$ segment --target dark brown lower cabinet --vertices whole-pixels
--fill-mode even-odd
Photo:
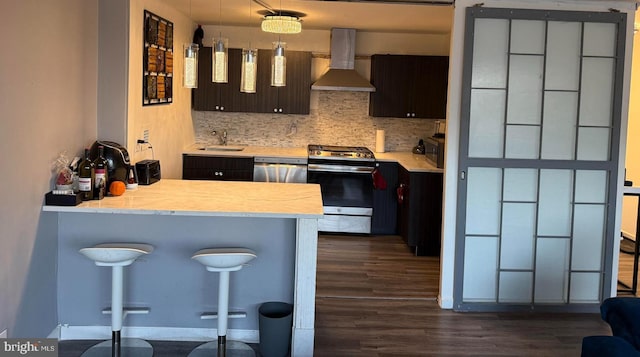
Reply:
[[[387,183],[387,188],[383,190],[381,189],[374,189],[373,194],[372,234],[381,235],[390,235],[397,234],[396,230],[397,222],[397,208],[396,189],[398,186],[398,164],[394,162],[379,162],[378,170]]]
[[[207,156],[193,155],[183,154],[183,173],[182,178],[186,180],[213,180],[236,181],[253,181],[253,157],[229,157]]]
[[[441,244],[442,199],[443,181],[443,173],[410,172],[400,166],[398,177],[397,195],[398,205],[398,233],[408,245],[414,250],[416,255],[423,256],[439,256]]]

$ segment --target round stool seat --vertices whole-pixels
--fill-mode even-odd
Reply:
[[[80,249],[79,252],[95,262],[99,266],[126,266],[132,264],[139,256],[150,253],[154,250],[153,246],[147,244],[125,243],[104,243],[92,247]]]
[[[195,253],[192,258],[206,266],[207,270],[216,272],[223,271],[236,271],[241,269],[243,265],[256,258],[256,253],[249,249],[241,248],[212,248],[210,249],[204,249]]]

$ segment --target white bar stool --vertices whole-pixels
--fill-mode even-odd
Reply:
[[[202,314],[201,319],[217,318],[217,329],[218,339],[201,345],[195,348],[188,357],[213,356],[223,357],[226,356],[255,356],[254,350],[246,344],[238,341],[231,341],[227,342],[226,338],[227,332],[227,321],[229,317],[246,317],[246,313],[229,313],[228,309],[229,297],[229,272],[241,270],[243,265],[256,258],[256,254],[251,250],[243,248],[219,248],[217,249],[204,249],[195,253],[192,258],[204,265],[209,272],[220,272],[218,292],[218,310],[217,314]]]
[[[110,309],[102,310],[103,314],[111,314],[112,339],[97,344],[91,347],[83,353],[81,357],[96,356],[145,356],[152,357],[154,348],[146,341],[138,339],[121,339],[122,323],[127,314],[145,314],[149,313],[149,308],[123,308],[123,267],[130,265],[139,257],[153,251],[153,246],[146,244],[124,243],[106,243],[87,248],[80,249],[79,252],[95,262],[96,266],[110,266],[112,270],[112,305]]]

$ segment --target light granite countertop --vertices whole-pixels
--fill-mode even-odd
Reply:
[[[373,153],[378,161],[395,161],[410,172],[422,172],[443,173],[445,169],[438,168],[426,160],[424,155],[414,154],[410,152],[387,152],[383,153]]]
[[[42,210],[56,212],[131,214],[164,215],[203,216],[256,217],[289,218],[321,218],[323,214],[320,186],[316,184],[270,183],[231,181],[210,181],[163,179],[149,186],[139,185],[135,190],[128,190],[121,196],[110,196],[103,199],[83,202],[77,206],[44,206]]]
[[[212,150],[199,150],[203,145],[194,144],[188,147],[182,152],[185,154],[207,156],[249,157],[281,157],[302,158],[306,159],[308,155],[306,147],[296,147],[292,148],[272,147],[242,146],[231,146],[239,148],[242,147],[242,150],[238,151]],[[426,161],[424,155],[419,155],[408,152],[386,152],[384,153],[374,153],[376,159],[380,161],[397,162],[406,169],[411,172],[427,172],[442,173],[445,171]]]
[[[188,147],[183,151],[183,154],[207,156],[218,156],[241,157],[281,157],[302,158],[306,159],[308,156],[307,147],[302,147],[287,148],[281,147],[270,147],[248,146],[229,145],[233,148],[241,148],[243,149],[238,151],[216,150],[199,150],[205,146],[196,144]]]

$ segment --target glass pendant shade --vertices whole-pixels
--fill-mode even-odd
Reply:
[[[243,49],[242,52],[241,83],[240,91],[246,93],[256,93],[256,88],[257,66],[258,54],[257,49]]]
[[[186,88],[197,88],[198,82],[198,54],[199,48],[198,44],[193,43],[191,44],[184,44],[184,62],[183,85]]]
[[[219,83],[228,83],[228,39],[220,37],[213,39],[212,56],[212,82]]]
[[[286,43],[278,41],[273,43],[273,54],[271,60],[271,86],[279,87],[286,86],[286,62],[285,51]]]
[[[266,15],[263,19],[261,26],[262,31],[266,32],[284,34],[295,34],[301,32],[301,22],[299,18],[295,16],[283,15]]]

